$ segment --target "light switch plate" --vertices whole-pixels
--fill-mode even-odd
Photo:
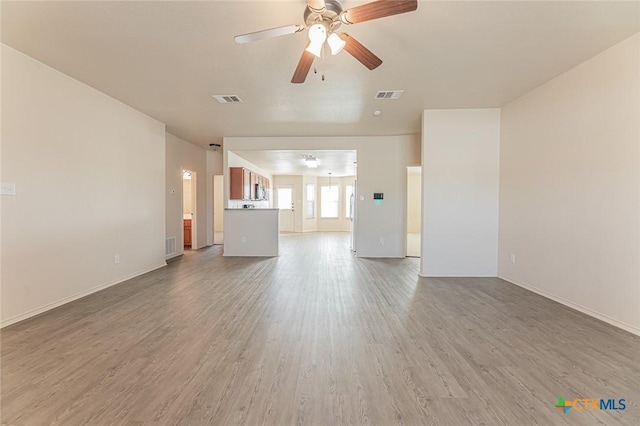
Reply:
[[[16,184],[14,183],[6,183],[4,182],[0,184],[0,195],[16,195]]]

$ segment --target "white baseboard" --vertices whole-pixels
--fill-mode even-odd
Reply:
[[[497,277],[501,279],[535,293],[552,300],[590,316],[636,335],[640,336],[640,329],[621,321],[617,320],[606,315],[570,301],[550,293],[546,291],[514,279],[502,276]]]
[[[418,275],[421,277],[426,278],[496,278],[496,274],[490,274],[484,275],[484,274],[462,275],[458,274],[444,275],[441,274],[439,275],[423,274],[421,271]]]
[[[0,329],[45,312],[65,304],[84,297],[120,283],[160,268],[166,266],[166,261],[160,265],[145,269],[115,280],[72,295],[27,312],[2,321],[0,325]]]
[[[184,255],[184,252],[180,253],[178,253],[168,256],[165,260],[167,261]]]

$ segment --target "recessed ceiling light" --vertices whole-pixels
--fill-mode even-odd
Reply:
[[[317,168],[318,166],[317,158],[313,155],[302,155],[301,157],[303,158],[306,166],[310,168]]]
[[[373,113],[374,116],[380,116],[382,112],[380,111],[382,110],[375,110]]]

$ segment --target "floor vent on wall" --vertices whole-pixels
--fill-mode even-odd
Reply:
[[[176,237],[169,237],[171,238],[166,238],[165,247],[165,255],[167,256],[172,255],[176,253]]]
[[[404,92],[404,90],[394,90],[392,91],[381,91],[377,92],[375,98],[378,99],[399,99],[402,95]]]

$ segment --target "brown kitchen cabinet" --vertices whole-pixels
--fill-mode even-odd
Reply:
[[[264,200],[268,200],[269,179],[266,178],[248,169],[240,167],[230,167],[230,171],[229,175],[230,179],[230,199],[235,200],[251,200],[255,201]]]
[[[244,169],[239,167],[230,167],[230,199],[237,200],[242,200],[244,192]]]

